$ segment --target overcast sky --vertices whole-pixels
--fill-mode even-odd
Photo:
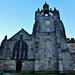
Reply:
[[[20,30],[23,28],[29,33],[31,34],[32,32],[33,27],[35,20],[35,12],[38,8],[42,9],[43,8],[43,4],[46,2],[49,4],[50,8],[54,9],[55,6],[60,12],[60,17],[65,27],[66,35],[68,38],[72,38],[74,37],[75,39],[75,0],[0,0],[0,43],[3,39],[5,35],[6,36],[7,34],[8,38],[8,39],[18,32]]]

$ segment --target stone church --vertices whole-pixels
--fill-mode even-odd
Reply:
[[[0,48],[0,70],[2,70],[2,69],[6,72],[17,72],[34,73],[52,73],[52,72],[54,73],[59,72],[63,73],[74,72],[75,70],[75,59],[74,61],[75,57],[75,50],[71,53],[73,47],[74,49],[75,45],[75,42],[73,38],[71,40],[68,38],[66,38],[65,30],[62,20],[60,19],[60,15],[58,10],[55,7],[53,11],[50,7],[49,9],[49,5],[45,2],[44,6],[43,4],[43,9],[40,10],[38,7],[38,9],[35,13],[35,22],[33,28],[32,34],[30,34],[23,29],[23,28],[9,39],[8,40],[6,35],[2,42]]]

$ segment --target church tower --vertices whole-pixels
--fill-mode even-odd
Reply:
[[[64,26],[61,20],[60,19],[59,11],[58,11],[55,7],[53,11],[51,8],[49,10],[49,5],[45,2],[44,6],[43,4],[43,9],[40,10],[38,7],[38,9],[35,13],[35,22],[33,30],[33,35],[35,38],[35,71],[41,71],[45,72],[49,71],[48,72],[52,71],[59,72],[57,71],[61,72],[64,72],[72,70],[72,64],[70,52],[69,52],[66,39],[65,30]]]

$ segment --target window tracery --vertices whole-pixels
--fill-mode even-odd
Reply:
[[[23,41],[22,40],[17,42],[16,42],[13,48],[13,54],[12,58],[15,59],[27,59],[28,55],[28,48],[27,44]]]

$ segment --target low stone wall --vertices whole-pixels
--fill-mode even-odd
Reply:
[[[3,68],[3,60],[0,60],[0,70],[4,69]]]
[[[4,60],[3,66],[3,70],[6,71],[15,71],[16,69],[16,64],[15,60]]]
[[[0,60],[0,70],[2,70],[2,69],[6,72],[16,72],[16,70],[17,60]],[[22,65],[21,72],[30,72],[34,71],[34,60],[20,60],[22,61]]]
[[[34,71],[35,70],[34,67],[34,61],[22,61],[22,70],[23,72],[30,71]]]

